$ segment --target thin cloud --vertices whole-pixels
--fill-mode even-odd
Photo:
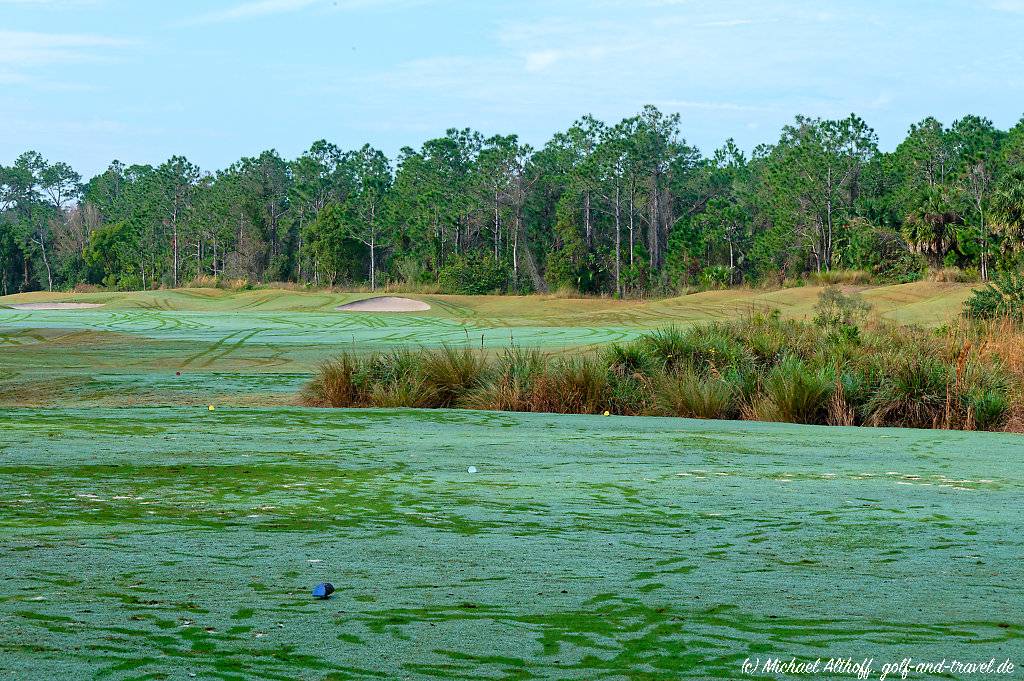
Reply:
[[[746,112],[767,111],[774,110],[770,107],[742,104],[726,101],[681,100],[668,100],[656,102],[657,107],[668,109],[693,109],[717,111],[729,111]]]
[[[715,28],[728,28],[740,26],[746,26],[760,23],[750,19],[729,19],[727,20],[721,20],[709,21],[697,24],[696,24],[697,27]]]
[[[991,0],[987,3],[990,8],[999,11],[1024,14],[1024,0]]]
[[[228,8],[199,15],[188,20],[183,23],[191,25],[213,24],[238,21],[267,16],[298,11],[318,3],[321,0],[258,0],[242,3]]]
[[[198,15],[179,22],[178,26],[194,26],[227,23],[250,20],[270,16],[293,13],[317,6],[340,11],[398,5],[421,4],[424,0],[336,0],[329,2],[325,0],[251,0],[227,8]]]
[[[66,73],[64,69],[54,70],[55,64],[67,67],[83,64],[93,64],[116,61],[118,52],[140,43],[135,40],[92,34],[71,34],[0,30],[0,84],[13,90],[28,88],[37,91],[64,92],[82,92],[95,90],[97,86],[79,79],[69,79],[57,75]]]
[[[556,50],[542,50],[528,53],[525,57],[525,67],[528,72],[536,72],[543,71],[557,62],[562,56],[560,52]]]
[[[104,60],[110,48],[122,48],[137,44],[137,41],[94,34],[71,34],[0,30],[0,62],[9,65],[28,66],[59,63],[77,63]]]
[[[30,8],[36,8],[46,10],[52,10],[93,6],[101,4],[105,0],[0,0],[0,6],[16,6],[23,9]]]

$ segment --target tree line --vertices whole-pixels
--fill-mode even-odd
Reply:
[[[932,268],[959,267],[986,279],[994,269],[1020,270],[1024,245],[1024,119],[1010,130],[1000,130],[988,119],[970,114],[947,126],[932,117],[914,124],[893,152],[880,152],[876,133],[857,115],[835,120],[797,116],[773,144],[758,145],[748,156],[731,141],[707,155],[684,141],[679,116],[649,107],[613,125],[586,115],[537,150],[510,134],[487,137],[471,129],[453,129],[391,159],[370,145],[348,151],[321,139],[292,161],[271,150],[210,173],[178,155],[159,165],[126,165],[117,161],[87,182],[70,166],[28,151],[0,170],[0,294],[88,284],[121,289],[177,287],[201,277],[294,282],[320,286],[402,284],[437,285],[447,292],[526,292],[568,287],[587,293],[639,296],[690,288],[782,280],[816,272],[863,270],[879,281],[910,281]]]

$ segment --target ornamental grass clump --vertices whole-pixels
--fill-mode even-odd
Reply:
[[[607,390],[606,409],[612,413],[623,415],[639,415],[651,413],[654,400],[653,379],[663,368],[649,352],[646,343],[638,341],[624,344],[612,344],[602,354],[599,361],[603,365],[607,378]]]
[[[949,379],[948,366],[936,359],[925,357],[899,358],[897,365],[890,367],[878,390],[867,403],[867,424],[878,426],[895,426],[921,428],[937,428],[942,426],[946,412],[947,390]]]
[[[472,409],[487,409],[509,411],[536,411],[536,398],[535,394],[538,384],[537,379],[547,373],[549,360],[545,354],[535,349],[524,349],[516,346],[501,351],[497,358],[489,380],[483,382],[464,396],[460,401],[461,406]]]
[[[310,406],[329,407],[348,407],[365,406],[365,393],[359,381],[359,376],[365,359],[349,352],[343,352],[337,359],[321,362],[316,375],[304,388],[301,395],[303,403]]]
[[[639,342],[643,345],[653,361],[659,364],[664,371],[671,372],[680,366],[688,364],[692,358],[692,346],[687,335],[687,331],[676,325],[672,325],[654,331],[642,337]]]
[[[737,392],[735,384],[720,378],[709,378],[701,375],[691,368],[687,368],[675,373],[662,377],[657,385],[655,401],[658,415],[706,419],[726,419],[738,417],[739,413],[736,402]]]
[[[399,407],[422,408],[432,408],[438,405],[437,393],[423,378],[417,375],[409,375],[376,384],[371,388],[369,395],[370,406],[381,408],[395,408]]]
[[[599,414],[606,410],[610,396],[609,374],[606,367],[597,359],[587,356],[557,359],[549,364],[549,370],[538,375],[533,386],[532,404],[535,411],[562,413]]]
[[[758,420],[808,424],[825,423],[828,403],[833,391],[834,381],[827,371],[813,369],[798,357],[789,356],[769,371],[763,381],[761,389],[749,412]]]
[[[708,419],[740,418],[808,424],[999,430],[1024,430],[1024,336],[1013,321],[964,322],[952,328],[930,331],[866,321],[866,308],[839,291],[823,294],[816,322],[781,320],[778,314],[755,313],[742,320],[660,329],[628,342],[563,356],[513,346],[494,355],[466,346],[359,354],[351,351],[323,364],[301,394],[304,403],[313,406],[459,408],[562,413],[678,416]]]
[[[446,345],[436,350],[421,351],[418,372],[425,385],[436,397],[436,407],[449,407],[456,406],[460,400],[472,391],[483,385],[489,369],[488,364],[482,352],[466,347],[455,347]]]

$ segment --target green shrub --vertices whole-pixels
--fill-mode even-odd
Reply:
[[[620,415],[639,415],[652,413],[654,405],[654,393],[651,381],[648,378],[636,375],[632,376],[621,376],[612,374],[608,380],[608,395],[605,407],[612,413]]]
[[[905,238],[894,230],[874,226],[861,219],[855,219],[856,227],[852,222],[847,243],[840,250],[839,257],[845,266],[868,271],[876,280],[894,283],[904,283],[920,280],[927,268],[927,260],[922,254],[912,252]]]
[[[814,323],[821,328],[834,329],[856,328],[867,318],[872,306],[858,293],[844,294],[838,287],[829,286],[820,293],[815,308]]]
[[[726,288],[729,284],[731,271],[728,267],[715,265],[717,266],[709,266],[702,269],[700,275],[700,282],[703,287],[714,289]]]
[[[690,344],[684,330],[675,324],[644,335],[640,340],[653,360],[661,365],[665,370],[670,372],[690,360]]]
[[[448,262],[439,271],[438,282],[441,292],[447,294],[474,295],[483,295],[507,291],[512,272],[508,263],[496,259],[488,252],[479,252],[468,255],[449,255]]]
[[[778,319],[766,319],[762,317],[755,317],[743,332],[743,341],[754,361],[763,365],[772,365],[778,362],[788,353],[791,342]]]
[[[975,427],[979,430],[998,430],[1005,424],[1010,410],[1010,402],[1005,390],[991,388],[987,389],[970,391],[964,397],[964,404],[970,411]]]
[[[878,379],[871,371],[860,367],[851,366],[839,372],[837,388],[842,391],[843,400],[853,411],[854,416],[858,422],[863,422],[865,406],[878,387]]]
[[[982,289],[976,291],[964,302],[964,313],[967,317],[981,319],[1007,318],[1019,323],[1024,322],[1024,273],[1017,273],[1005,271],[996,274],[992,281],[988,282]]]
[[[890,366],[879,388],[866,405],[868,413],[867,421],[870,425],[927,428],[941,427],[946,417],[949,376],[949,366],[933,358],[915,356],[901,359],[894,366]]]
[[[400,381],[414,376],[418,371],[420,359],[416,353],[405,349],[397,349],[382,353],[374,353],[363,358],[361,372],[363,381],[374,384]]]
[[[612,374],[620,376],[649,376],[653,374],[656,363],[648,351],[645,342],[631,342],[624,344],[613,343],[605,350],[602,356],[604,363]]]
[[[709,324],[692,327],[685,337],[686,345],[684,349],[684,355],[690,365],[700,372],[714,376],[718,376],[731,369],[741,369],[749,365],[751,358],[747,349],[737,337],[737,327],[721,324]]]

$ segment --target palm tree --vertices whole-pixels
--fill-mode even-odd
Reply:
[[[1005,253],[1014,254],[1024,250],[1024,165],[1019,165],[1009,171],[1000,182],[993,196],[993,231],[1002,237],[1001,249]]]
[[[953,207],[948,195],[941,186],[935,185],[924,189],[915,209],[907,216],[902,231],[914,251],[924,254],[932,267],[941,267],[946,254],[953,246],[956,236],[953,226],[963,224],[963,219]]]

